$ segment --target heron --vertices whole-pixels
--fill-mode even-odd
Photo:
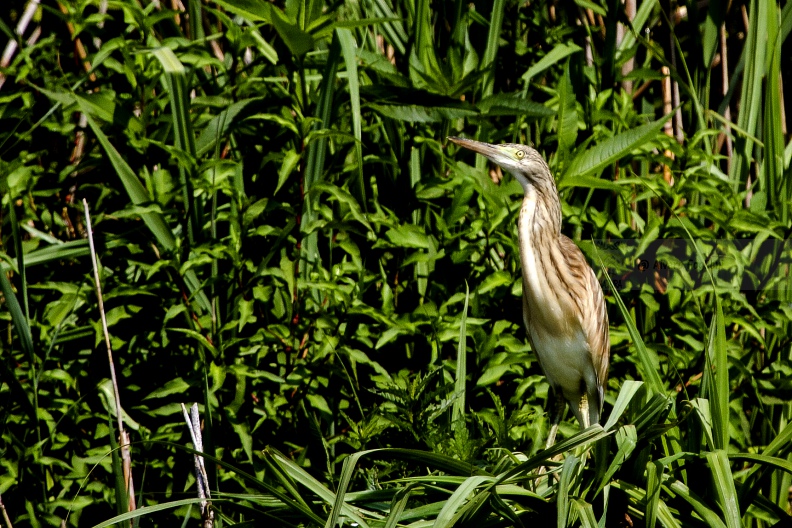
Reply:
[[[530,344],[552,389],[554,397],[554,411],[546,448],[553,445],[567,403],[583,429],[600,421],[609,366],[609,323],[601,286],[579,247],[561,232],[561,206],[554,179],[545,160],[534,148],[519,144],[492,144],[456,137],[448,137],[451,142],[484,156],[514,176],[523,188],[524,194],[517,225],[523,284],[523,320]]]

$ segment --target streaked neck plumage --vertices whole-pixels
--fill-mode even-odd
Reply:
[[[514,175],[524,188],[524,196],[518,220],[518,235],[520,243],[520,254],[525,301],[530,312],[534,312],[534,324],[543,319],[550,324],[562,325],[565,318],[564,302],[548,287],[548,282],[557,283],[560,271],[558,267],[565,267],[564,254],[560,248],[561,227],[561,209],[555,183],[542,159],[536,161],[537,171]],[[525,321],[528,325],[529,313],[524,313]]]
[[[514,173],[515,178],[519,181],[524,191],[523,203],[519,217],[519,229],[520,237],[528,243],[538,244],[538,241],[533,241],[533,235],[551,236],[558,237],[561,231],[561,206],[555,183],[545,162],[538,156],[534,163],[537,169],[526,174]]]

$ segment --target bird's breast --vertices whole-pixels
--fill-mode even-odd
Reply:
[[[590,349],[582,319],[581,309],[574,300],[582,295],[585,288],[567,263],[565,255],[559,242],[560,235],[542,225],[542,216],[536,214],[534,203],[526,197],[518,226],[523,280],[524,318],[533,348],[551,385],[561,389],[567,399],[579,398],[581,391],[581,382],[592,376]]]
[[[564,254],[559,246],[559,234],[549,226],[544,225],[544,218],[537,209],[537,205],[533,195],[527,193],[518,222],[518,231],[525,303],[525,308],[530,311],[531,324],[540,332],[546,329],[556,335],[575,336],[580,333],[582,325],[573,295],[582,293],[573,291],[575,287],[575,277],[570,275]]]

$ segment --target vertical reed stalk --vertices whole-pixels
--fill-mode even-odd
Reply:
[[[134,487],[131,470],[131,458],[129,446],[130,442],[129,436],[124,427],[122,409],[120,401],[120,396],[114,364],[112,349],[104,307],[98,266],[93,237],[90,215],[87,200],[83,198],[83,204],[85,212],[86,227],[94,273],[94,280],[105,342],[110,370],[111,379],[113,387],[119,435],[119,444],[121,452],[123,467],[123,473],[128,499],[128,508],[130,512],[136,510]]]

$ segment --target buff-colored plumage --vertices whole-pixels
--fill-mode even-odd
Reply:
[[[609,362],[609,325],[602,290],[596,277],[579,248],[561,232],[561,208],[554,180],[547,165],[539,153],[531,147],[517,144],[494,145],[460,138],[450,137],[453,143],[483,155],[516,177],[524,189],[524,197],[518,221],[518,232],[523,281],[523,319],[531,345],[556,396],[556,413],[547,444],[552,446],[565,399],[583,428],[600,421]]]

